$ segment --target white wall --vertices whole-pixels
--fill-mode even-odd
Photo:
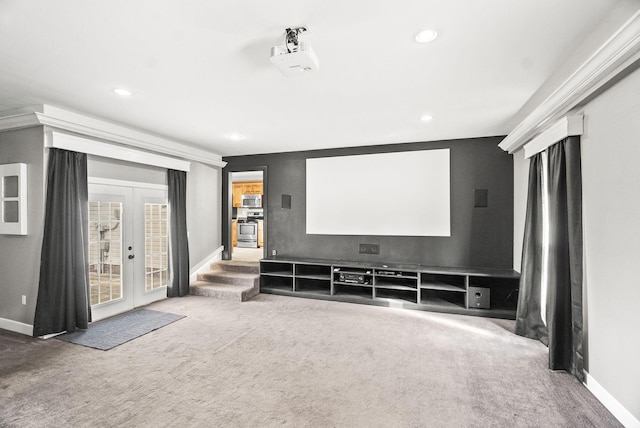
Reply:
[[[88,177],[94,177],[135,182],[147,183],[165,185],[167,184],[167,172],[166,168],[152,166],[96,156],[88,155]]]
[[[640,98],[640,68],[578,111],[585,114],[585,132],[582,139],[583,207],[588,338],[587,367],[590,376],[640,421],[640,295],[640,278],[638,268],[640,257]]]
[[[187,173],[187,226],[189,233],[190,266],[191,268],[206,259],[221,246],[221,169],[195,162],[191,162],[190,172]],[[167,184],[167,168],[156,167],[103,158],[95,156],[89,156],[89,176],[95,177],[116,179],[128,181],[158,184]]]
[[[206,259],[222,245],[222,221],[221,217],[222,209],[222,198],[221,169],[203,164],[192,162],[190,171],[187,175],[187,226],[189,233],[189,245],[190,265],[192,269],[201,262]]]
[[[640,424],[640,334],[640,275],[638,269],[640,262],[640,99],[640,69],[637,69],[584,106],[572,112],[585,114],[585,132],[581,139],[583,187],[584,266],[586,367],[592,385],[587,383],[597,397],[607,405],[619,419],[636,425]],[[514,154],[514,269],[519,270],[526,203],[526,186],[529,162],[523,159],[523,149]]]

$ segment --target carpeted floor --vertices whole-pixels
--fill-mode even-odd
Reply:
[[[150,309],[185,315],[184,319],[105,352],[56,340],[39,340],[4,331],[0,332],[0,427],[177,427],[615,427],[620,425],[578,380],[563,372],[550,372],[546,367],[546,349],[541,343],[512,335],[513,321],[421,312],[260,294],[253,300],[242,303],[195,296],[169,299],[150,305]]]

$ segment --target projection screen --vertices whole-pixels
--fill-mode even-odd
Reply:
[[[306,159],[306,234],[339,235],[422,236],[450,236],[450,149],[427,150]]]

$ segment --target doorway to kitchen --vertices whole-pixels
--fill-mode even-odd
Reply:
[[[234,171],[229,174],[232,192],[232,202],[230,222],[231,242],[231,250],[230,255],[232,260],[250,262],[257,262],[264,257],[265,238],[264,215],[265,188],[264,181],[264,170],[248,170],[246,171]]]

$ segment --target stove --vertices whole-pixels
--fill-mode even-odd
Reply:
[[[238,220],[237,227],[237,246],[244,248],[258,248],[258,222],[264,219],[263,209],[258,209],[256,210],[251,210],[246,212],[246,220]]]

